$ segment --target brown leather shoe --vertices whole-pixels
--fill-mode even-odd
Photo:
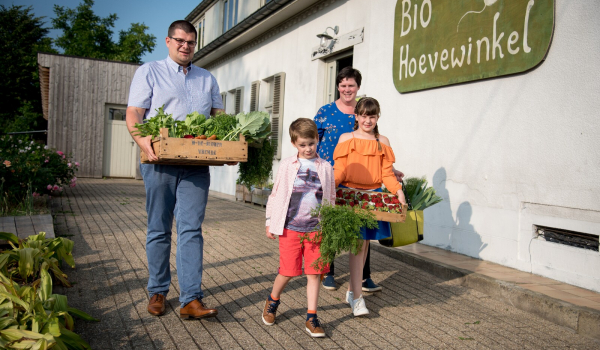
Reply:
[[[180,309],[180,318],[185,319],[199,319],[204,318],[215,317],[218,313],[218,309],[213,309],[207,308],[205,304],[199,299],[195,299],[184,307]]]
[[[275,302],[270,302],[268,298],[267,299],[263,310],[262,319],[265,325],[272,325],[276,322],[275,321],[277,310],[279,303]]]
[[[311,336],[312,337],[325,337],[325,333],[319,321],[316,317],[314,317],[306,321],[306,330]]]
[[[166,310],[165,303],[165,296],[161,294],[154,294],[150,299],[147,310],[152,315],[156,316],[160,316],[164,314]]]

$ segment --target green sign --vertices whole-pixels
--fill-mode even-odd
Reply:
[[[554,0],[397,0],[395,16],[393,66],[393,79],[397,90],[402,93],[517,73],[526,71],[538,65],[545,57],[549,49],[554,27]]]

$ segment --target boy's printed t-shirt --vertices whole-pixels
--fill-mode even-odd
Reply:
[[[300,166],[295,179],[286,218],[285,228],[299,232],[311,232],[317,230],[319,222],[318,217],[311,216],[311,211],[319,205],[320,205],[323,197],[323,189],[317,171],[315,162],[317,158],[309,159],[298,158]]]

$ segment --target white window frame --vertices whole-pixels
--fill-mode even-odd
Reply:
[[[229,111],[226,111],[226,113],[237,115],[239,113],[243,112],[243,99],[244,89],[243,87],[239,87],[228,91],[228,99],[231,98],[232,104]]]
[[[222,27],[223,33],[225,33],[236,25],[238,21],[238,14],[239,0],[223,0],[222,4],[223,8],[222,15],[223,13],[222,20]]]
[[[205,37],[206,25],[205,16],[204,16],[199,20],[196,30],[197,28],[197,34],[198,36],[196,41],[197,41],[196,51],[197,51],[204,47],[205,43]]]
[[[223,110],[227,113],[227,95],[229,93],[225,92],[221,92],[222,103],[223,105]]]
[[[261,7],[274,0],[261,0],[260,3],[260,5]]]

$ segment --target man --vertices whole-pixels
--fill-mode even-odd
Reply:
[[[165,313],[165,300],[171,280],[169,259],[171,246],[171,230],[174,216],[177,224],[177,244],[176,263],[180,293],[180,317],[184,319],[214,317],[219,311],[207,307],[202,301],[203,295],[201,288],[203,249],[203,239],[201,227],[205,214],[211,175],[207,166],[192,166],[141,164],[140,168],[146,190],[147,230],[146,248],[149,273],[148,290],[150,298],[147,312],[158,317]],[[195,111],[206,116],[224,111],[218,85],[215,78],[207,71],[191,64],[196,44],[197,32],[191,23],[182,20],[173,22],[169,27],[166,43],[169,53],[167,59],[147,63],[138,68],[132,81],[126,116],[127,127],[130,132],[136,131],[135,123],[141,123],[157,114],[156,109],[164,105],[165,113],[170,114],[177,120],[185,120],[186,115]],[[151,162],[158,159],[151,146],[151,137],[131,136]]]

